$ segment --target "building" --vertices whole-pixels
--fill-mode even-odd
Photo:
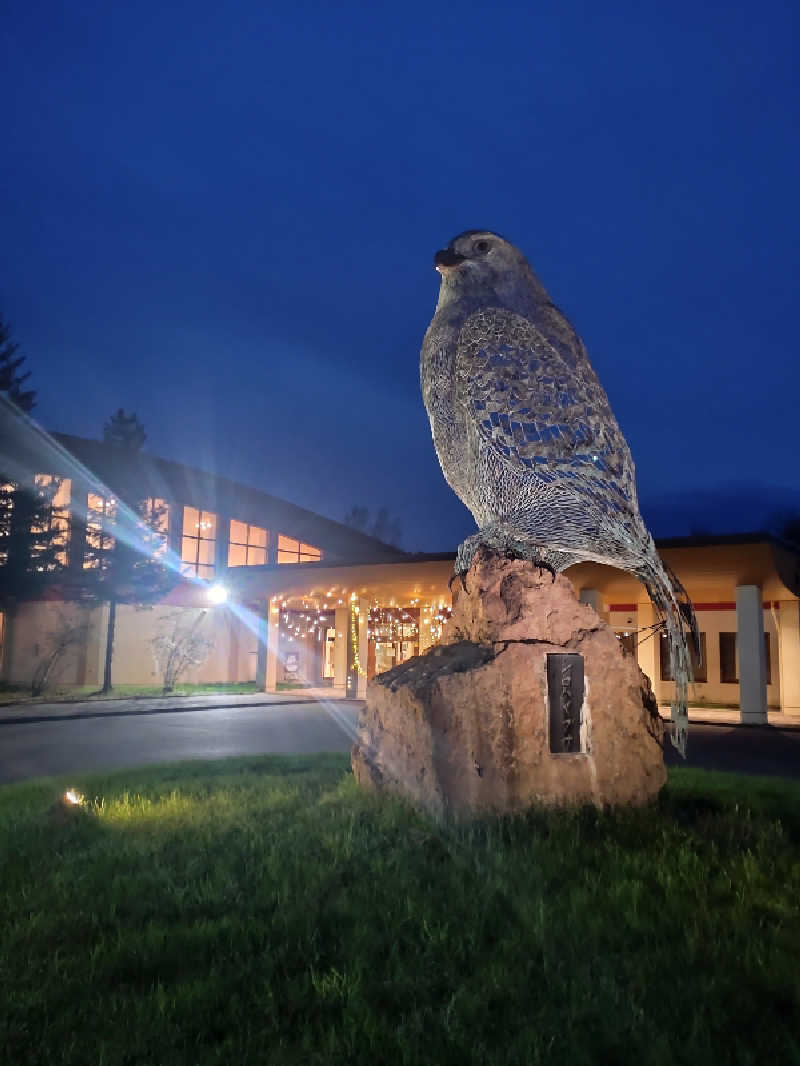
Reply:
[[[347,527],[237,482],[142,453],[131,456],[92,440],[41,435],[19,450],[19,475],[42,482],[60,478],[55,514],[67,572],[78,580],[82,569],[97,564],[97,545],[121,498],[148,498],[160,512],[164,546],[182,579],[160,603],[146,609],[131,605],[118,607],[114,656],[114,681],[118,684],[160,684],[161,673],[153,649],[157,636],[197,626],[206,635],[206,657],[186,671],[183,681],[250,682],[268,691],[300,685],[326,687],[342,696],[363,697],[368,678],[436,643],[448,622],[453,554],[410,555]],[[791,548],[764,534],[660,541],[658,548],[695,603],[703,647],[690,697],[693,704],[740,706],[743,721],[764,721],[767,707],[800,714],[800,557]],[[60,685],[99,685],[102,679],[107,604],[88,609],[66,599],[55,585],[43,600],[18,604],[5,618],[1,676],[6,683],[26,684],[47,651],[54,628],[82,620],[81,636],[57,664]],[[566,571],[577,592],[610,623],[653,683],[659,702],[668,703],[673,692],[668,654],[645,589],[631,576],[613,568],[585,562]]]

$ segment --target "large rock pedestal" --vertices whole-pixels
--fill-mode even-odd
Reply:
[[[530,563],[507,559],[481,549],[466,576],[466,590],[454,581],[453,615],[443,643],[371,680],[351,757],[354,776],[363,787],[404,796],[437,817],[516,812],[534,803],[583,805],[643,804],[654,798],[666,780],[661,744],[663,729],[648,680],[608,626],[592,608],[579,602],[568,579],[532,569]],[[577,675],[562,682],[563,655],[580,656]],[[572,720],[570,752],[556,750],[564,745],[563,714]]]

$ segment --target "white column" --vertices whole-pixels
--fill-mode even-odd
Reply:
[[[262,608],[257,614],[256,630],[257,646],[256,676],[255,683],[257,691],[264,691],[266,687],[267,648],[268,626],[266,614]]]
[[[336,633],[334,651],[334,686],[345,690],[347,673],[347,646],[349,623],[349,607],[335,608],[335,629]]]
[[[258,634],[258,645],[256,679],[256,687],[258,691],[276,692],[279,642],[280,606],[278,601],[270,601],[265,606],[264,613],[259,617]]]
[[[358,674],[357,689],[358,699],[365,699],[367,687],[368,651],[368,628],[370,601],[366,599],[359,599],[358,604],[359,612],[357,618],[358,652],[359,664],[361,668]]]
[[[740,698],[740,718],[743,723],[756,724],[767,724],[767,702],[765,649],[762,592],[757,585],[743,585],[736,588],[737,635],[738,642]]]
[[[780,676],[780,700],[781,712],[792,714],[800,714],[800,603],[796,601],[780,602],[778,610],[778,637],[779,641],[778,656]]]

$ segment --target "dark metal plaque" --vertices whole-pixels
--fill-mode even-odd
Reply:
[[[581,751],[581,714],[584,692],[584,661],[580,654],[559,654],[547,655],[547,678],[549,713],[550,752],[555,753],[577,753]]]

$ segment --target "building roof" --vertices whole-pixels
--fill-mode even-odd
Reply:
[[[8,404],[0,404],[0,466],[5,476],[17,481],[32,479],[34,473],[49,473],[73,480],[73,499],[76,485],[98,492],[108,491],[128,502],[151,496],[213,512],[220,516],[268,528],[321,549],[330,561],[402,559],[406,555],[399,549],[352,528],[255,488],[203,470],[144,452],[131,453],[103,442],[62,433],[47,433],[31,419]]]
[[[144,490],[148,494],[275,530],[323,549],[329,558],[386,560],[406,557],[404,553],[397,548],[340,523],[240,482],[142,451],[132,454],[99,441],[54,432],[52,437],[123,499]]]

